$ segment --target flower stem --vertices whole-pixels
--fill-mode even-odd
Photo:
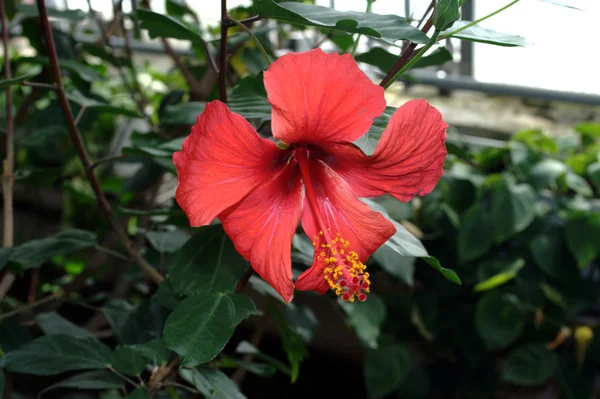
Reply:
[[[363,36],[360,34],[359,33],[354,43],[351,53],[352,57],[354,57],[357,50],[357,49],[360,39]],[[375,0],[367,0],[367,4],[366,13],[370,13],[371,12],[372,4]]]
[[[521,0],[514,0],[506,5],[487,15],[469,23],[455,30],[443,35],[439,37],[439,40],[443,40],[469,28],[501,12],[515,4]]]
[[[413,66],[426,52],[433,44],[437,42],[440,32],[437,28],[433,34],[428,43],[412,58],[385,84],[384,89],[386,89],[394,82]]]
[[[267,62],[268,65],[271,65],[271,61],[268,54],[258,39],[246,25],[241,22],[229,17],[228,19],[233,23],[239,27],[241,29],[247,33],[256,44],[259,50]]]

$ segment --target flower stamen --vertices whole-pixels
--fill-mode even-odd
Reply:
[[[323,273],[323,277],[333,291],[345,301],[355,302],[353,300],[365,301],[370,290],[370,285],[369,274],[366,270],[366,266],[359,260],[358,254],[354,251],[349,249],[350,242],[341,237],[339,232],[329,243],[326,239],[321,230],[314,238],[313,244],[320,252],[317,258],[317,262],[322,262],[324,266]]]

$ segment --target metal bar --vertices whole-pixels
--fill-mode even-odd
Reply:
[[[473,76],[473,42],[465,40],[460,41],[461,61],[459,65],[460,74],[464,76]],[[461,19],[468,21],[475,21],[475,0],[466,0],[462,6],[462,12]]]
[[[449,75],[442,78],[431,72],[417,71],[410,72],[411,79],[401,78],[407,85],[418,84],[428,85],[448,90],[463,90],[481,92],[497,95],[521,97],[551,101],[558,101],[600,106],[600,95],[561,91],[519,86],[483,82],[477,81],[469,77]]]

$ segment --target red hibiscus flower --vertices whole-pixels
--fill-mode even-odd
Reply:
[[[368,131],[374,119],[385,111],[384,89],[372,83],[349,55],[327,54],[318,49],[309,52],[288,54],[275,61],[264,74],[264,81],[272,111],[272,135],[288,145],[282,150],[272,141],[260,137],[250,123],[219,101],[209,102],[183,143],[183,149],[172,156],[180,179],[175,199],[187,215],[192,226],[205,226],[217,217],[241,254],[250,262],[255,271],[287,301],[292,300],[294,287],[291,266],[291,243],[299,221],[315,247],[314,264],[297,278],[296,288],[324,293],[331,288],[345,300],[365,300],[371,284],[363,262],[395,233],[395,228],[384,216],[372,210],[356,197],[371,197],[389,193],[402,202],[431,192],[441,175],[446,152],[445,143],[447,125],[439,112],[422,99],[408,102],[394,113],[372,156],[366,156],[352,143]]]

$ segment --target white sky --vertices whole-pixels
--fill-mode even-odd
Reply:
[[[552,0],[556,2],[568,3],[584,10],[577,10],[558,6],[539,0],[521,0],[510,8],[484,22],[483,27],[523,36],[532,44],[525,48],[509,48],[475,43],[474,52],[474,70],[475,78],[482,81],[520,85],[559,90],[600,94],[600,54],[597,33],[600,22],[600,0]],[[220,2],[216,0],[188,0],[188,4],[195,8],[204,23],[209,25],[218,23],[220,12]],[[394,14],[404,16],[404,1],[394,0],[377,0],[373,5],[373,13]],[[475,17],[479,18],[507,4],[510,0],[465,0],[475,2]],[[366,0],[335,0],[336,9],[364,11],[366,4]],[[96,10],[111,15],[111,0],[91,0]],[[413,12],[420,17],[429,3],[429,0],[411,0]],[[87,9],[87,0],[63,0],[72,8]],[[153,11],[164,12],[164,0],[152,0]],[[248,0],[229,0],[228,4],[230,8],[240,5],[248,5],[252,2]],[[329,6],[331,0],[317,0],[317,4]]]

